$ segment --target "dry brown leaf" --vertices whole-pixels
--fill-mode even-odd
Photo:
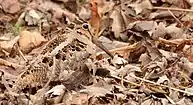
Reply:
[[[78,14],[79,16],[80,17],[85,20],[89,20],[89,19],[91,15],[91,10],[87,8],[90,8],[87,6],[81,6]]]
[[[79,91],[81,92],[85,92],[89,94],[89,97],[93,97],[94,95],[94,97],[105,96],[107,94],[112,94],[111,89],[112,91],[113,86],[106,83],[105,81],[101,80],[99,82],[90,86],[85,86],[86,89],[83,89]]]
[[[142,103],[140,104],[143,105],[151,105],[152,102],[153,104],[153,100],[149,99],[147,100],[146,100]]]
[[[0,59],[0,64],[1,66],[5,66],[10,67],[15,69],[22,68],[22,66],[8,61],[3,59]]]
[[[64,17],[65,15],[70,21],[74,21],[77,16],[74,14],[66,10],[62,9],[62,7],[59,7],[61,6],[53,2],[49,1],[45,1],[45,2],[40,5],[39,5],[38,9],[42,11],[51,11],[53,15],[52,20],[58,21],[58,19],[60,19]]]
[[[88,94],[84,93],[76,92],[75,91],[71,92],[68,91],[64,94],[63,101],[62,100],[63,104],[68,105],[73,105],[71,104],[76,105],[88,105],[88,103],[89,99]]]
[[[89,0],[91,13],[91,17],[89,21],[90,26],[91,24],[92,30],[91,30],[93,34],[94,32],[94,35],[98,37],[98,34],[100,30],[100,25],[101,17],[99,16],[98,11],[97,2],[96,1],[98,0]]]
[[[139,59],[140,62],[141,60],[141,65],[142,67],[145,66],[151,62],[151,58],[149,57],[147,53],[144,53],[143,55],[142,53]]]
[[[175,39],[180,38],[185,39],[186,37],[186,35],[184,35],[184,30],[181,28],[176,27],[176,24],[171,24],[170,26],[166,27],[166,33],[171,36],[172,39]]]
[[[0,56],[8,56],[11,52],[11,51],[13,48],[14,44],[16,44],[19,38],[19,36],[15,37],[13,40],[7,41],[0,41]]]
[[[6,12],[13,14],[19,11],[20,9],[20,4],[18,0],[3,0],[1,3],[3,10]]]
[[[123,41],[124,40],[128,40],[127,39],[126,33],[121,32],[124,31],[126,28],[126,26],[122,15],[120,10],[116,9],[114,9],[111,14],[110,17],[111,18],[113,19],[112,28],[113,33],[114,31],[115,38],[117,38],[121,37]]]
[[[124,58],[118,57],[118,55],[115,55],[113,58],[112,62],[115,64],[124,65],[128,63]]]
[[[176,102],[176,104],[183,105],[187,105],[187,103],[191,104],[188,102],[186,100],[184,96],[180,101]]]
[[[128,4],[129,7],[133,7],[136,13],[137,14],[141,13],[143,10],[148,9],[152,9],[152,6],[150,1],[148,0],[142,0],[142,3],[141,0],[140,0],[136,3],[132,4]]]
[[[157,23],[153,21],[138,21],[134,23],[133,28],[135,31],[140,31],[141,32],[146,31],[150,31],[155,28],[156,25],[157,27]]]
[[[191,88],[186,88],[185,91],[192,93],[193,91],[193,87],[189,87]],[[193,95],[187,94],[187,96],[191,96]]]
[[[160,23],[159,23],[157,27],[156,26],[155,31],[154,29],[152,33],[152,37],[154,40],[158,40],[160,38],[158,37],[164,38],[164,37],[166,34],[165,24],[162,22]]]
[[[33,48],[37,47],[43,43],[47,41],[40,33],[33,31],[35,32],[26,31],[22,31],[20,34],[19,45],[21,49],[24,53],[26,53],[30,52]]]
[[[87,86],[85,90],[81,90],[81,92],[85,92],[89,94],[90,97],[95,96],[95,97],[104,96],[107,94],[111,94],[110,90],[107,89],[103,87],[101,87],[89,86],[88,88]]]
[[[97,3],[99,16],[102,17],[103,17],[103,15],[113,9],[114,5],[115,5],[114,2],[105,0],[95,0]]]
[[[160,77],[159,78],[157,82],[159,84],[164,84],[164,82],[168,82],[166,83],[170,82],[170,81],[166,75],[164,75]]]
[[[89,94],[81,93],[76,95],[75,96],[74,94],[73,99],[71,104],[78,105],[87,105],[89,100],[88,95]]]
[[[64,3],[68,2],[69,1],[71,0],[52,0],[55,1],[60,1]]]
[[[55,102],[52,102],[56,104],[60,102],[61,102],[63,96],[65,92],[66,87],[63,85],[58,85],[54,87],[45,93],[45,96],[49,98],[53,98],[51,99]]]
[[[181,61],[178,63],[180,68],[185,71],[184,72],[184,73],[189,76],[191,76],[193,72],[193,63],[191,63],[188,59],[183,57],[182,59],[181,57]]]
[[[154,12],[150,14],[149,18],[152,19],[159,19],[168,18],[172,18],[172,16],[170,12],[168,11],[162,11],[160,12]]]

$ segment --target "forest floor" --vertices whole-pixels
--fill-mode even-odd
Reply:
[[[103,105],[193,105],[193,20],[193,0],[0,0],[0,104],[3,105]]]

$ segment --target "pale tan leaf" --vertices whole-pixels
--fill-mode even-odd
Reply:
[[[41,37],[41,34],[37,32],[23,31],[20,33],[19,44],[19,45],[21,49],[24,53],[26,53],[30,52],[33,48],[37,47],[43,43],[47,41],[42,35]]]
[[[126,29],[126,27],[124,21],[124,20],[121,13],[118,9],[114,9],[110,16],[110,18],[114,19],[113,20],[112,27],[112,31],[113,31],[116,38],[119,38],[120,37],[125,40],[126,34],[124,33],[120,33]]]

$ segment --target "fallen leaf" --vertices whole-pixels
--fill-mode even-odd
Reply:
[[[3,10],[6,12],[13,14],[19,11],[20,9],[20,4],[18,0],[3,0],[1,3]]]
[[[88,96],[89,95],[84,93],[80,93],[78,94],[73,96],[73,99],[71,104],[76,105],[87,105],[89,100]]]
[[[126,41],[128,38],[126,34],[127,33],[121,32],[124,31],[126,29],[126,25],[124,21],[123,17],[120,10],[116,9],[114,9],[111,14],[110,17],[111,18],[113,19],[112,28],[113,33],[114,31],[115,38],[119,38],[119,36],[122,40]]]
[[[120,57],[117,56],[119,55],[115,55],[112,61],[114,64],[118,64],[123,65],[129,62],[126,61],[126,60]]]
[[[11,52],[11,51],[13,48],[14,44],[16,44],[19,38],[19,36],[15,37],[14,39],[7,41],[0,41],[0,56],[8,56]]]
[[[91,16],[91,10],[87,8],[89,7],[87,6],[82,6],[80,9],[78,14],[80,15],[78,16],[85,20],[89,20]]]
[[[62,19],[65,15],[70,21],[74,21],[77,17],[75,14],[63,9],[61,8],[63,7],[59,7],[61,6],[53,2],[49,1],[45,1],[45,2],[38,6],[38,9],[42,11],[51,11],[52,15],[53,13],[52,20],[53,22],[58,21],[60,20],[58,19]],[[53,21],[54,20],[56,21]]]
[[[66,89],[64,85],[58,85],[52,88],[52,89],[45,93],[45,95],[51,97],[58,96],[63,94],[65,89]]]
[[[134,30],[137,31],[143,32],[144,31],[150,31],[151,30],[157,25],[156,22],[152,21],[138,21],[137,23],[136,21],[133,27]]]
[[[94,35],[98,37],[98,34],[100,30],[100,24],[101,18],[98,13],[98,9],[96,0],[89,0],[91,13],[91,17],[89,21],[90,26],[91,24],[92,30],[91,30],[94,34]]]
[[[142,53],[139,59],[140,62],[141,60],[141,65],[142,67],[145,66],[151,62],[151,58],[147,55],[149,54],[144,53],[143,55]]]
[[[104,14],[110,12],[113,8],[115,4],[114,2],[105,0],[95,0],[96,3],[97,1],[98,13],[100,17],[103,17]]]
[[[180,68],[185,71],[184,72],[184,73],[189,76],[191,76],[193,72],[193,63],[191,63],[188,59],[183,57],[182,59],[181,57],[181,61],[178,63]]]
[[[97,83],[90,86],[85,86],[85,89],[80,90],[80,92],[85,92],[89,94],[89,97],[93,97],[94,95],[94,97],[105,96],[107,94],[112,94],[111,90],[112,90],[113,87],[111,87],[113,86],[108,84],[104,81],[102,80]]]
[[[51,99],[52,98],[54,102],[55,103],[59,103],[62,99],[63,96],[65,92],[66,87],[63,85],[58,85],[54,87],[50,90],[45,93],[45,95],[46,97]]]
[[[185,91],[191,93],[193,93],[193,87],[189,87],[191,88],[186,88]],[[193,95],[187,94],[187,96],[193,96]]]
[[[152,36],[151,36],[154,40],[158,40],[161,36],[161,38],[164,38],[166,34],[165,24],[162,22],[160,23],[159,23],[157,27],[156,26],[154,31],[153,29]]]
[[[30,11],[26,13],[25,17],[25,21],[26,21],[28,25],[35,25],[39,24],[40,20],[43,16],[40,12],[37,11],[32,9],[31,11],[30,9]]]
[[[160,76],[157,82],[159,84],[164,84],[164,82],[167,82],[168,84],[169,80],[166,75],[163,75],[161,78]]]
[[[143,105],[152,105],[150,104],[154,101],[150,99],[149,99],[147,100],[146,100],[142,103],[140,104]]]
[[[17,68],[21,69],[22,67],[22,66],[15,63],[10,62],[6,60],[0,58],[0,65],[3,66],[12,67],[10,68],[19,69]]]
[[[184,39],[187,37],[182,33],[184,33],[183,29],[176,27],[176,24],[171,24],[170,26],[166,27],[166,32],[170,37],[171,35],[172,40],[173,39],[181,38]]]
[[[180,101],[176,102],[176,104],[183,105],[187,105],[188,102],[186,100],[184,96]],[[190,103],[189,102],[189,104],[190,104]]]
[[[132,3],[134,4],[128,4],[129,7],[133,7],[136,13],[137,14],[141,13],[143,10],[148,9],[152,9],[152,6],[150,1],[148,0],[142,0],[142,2]]]
[[[47,41],[40,33],[34,31],[34,32],[27,31],[23,31],[20,33],[19,44],[19,45],[21,49],[24,53],[26,53],[30,52],[33,48],[37,47],[43,43]]]

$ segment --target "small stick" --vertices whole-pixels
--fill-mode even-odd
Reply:
[[[193,12],[193,10],[189,9],[176,8],[166,7],[152,7],[152,9],[166,10],[177,11],[191,12]]]
[[[173,100],[168,96],[165,94],[164,93],[165,96],[170,102],[171,103],[174,105],[177,104],[173,101],[175,100]]]
[[[131,77],[132,77],[139,80],[149,83],[160,86],[172,89],[172,90],[180,92],[191,95],[193,95],[193,93],[179,89],[165,85],[156,83],[152,81],[141,78],[134,75],[131,75]]]
[[[25,62],[29,62],[28,61],[24,55],[19,47],[17,46],[19,48],[17,48],[19,55],[23,58]]]
[[[137,83],[133,82],[127,80],[114,75],[112,75],[110,76],[114,78],[122,81],[136,86],[142,86],[138,84]]]
[[[172,16],[175,20],[183,26],[183,23],[170,11],[172,10],[168,10],[168,11]]]

